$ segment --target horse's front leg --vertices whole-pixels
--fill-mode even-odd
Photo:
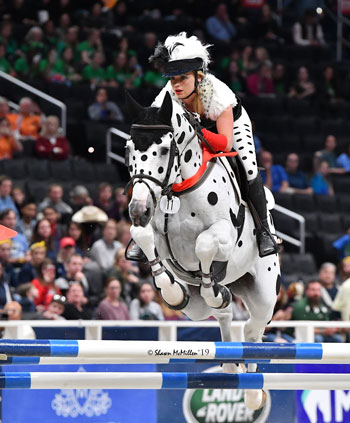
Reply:
[[[164,267],[159,257],[156,253],[155,246],[153,227],[149,224],[144,227],[138,226],[131,226],[130,232],[134,240],[143,251],[147,258],[151,267],[153,277],[156,288],[160,290],[163,299],[171,308],[179,309],[184,308],[188,301],[188,294],[186,288],[182,285],[176,282],[172,276]]]
[[[224,308],[228,306],[232,299],[230,291],[224,286],[215,283],[211,270],[211,266],[214,259],[220,261],[228,261],[233,248],[232,235],[232,225],[226,220],[222,219],[215,223],[197,237],[195,248],[195,253],[200,261],[202,276],[202,283],[200,293],[210,307],[215,308]]]

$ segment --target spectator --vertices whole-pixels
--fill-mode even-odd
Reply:
[[[91,86],[97,86],[106,85],[107,78],[106,71],[103,65],[105,61],[104,54],[100,51],[95,51],[92,56],[90,63],[85,66],[82,71],[82,77],[85,82],[89,82]]]
[[[72,283],[77,283],[81,285],[87,294],[89,290],[89,285],[86,277],[83,272],[83,260],[81,256],[77,254],[72,254],[68,260],[66,264],[66,272],[65,276],[61,276],[55,280],[55,286],[65,295],[67,291]]]
[[[12,159],[13,153],[17,152],[21,152],[23,149],[22,143],[16,138],[12,132],[10,123],[6,117],[2,117],[4,118],[0,118],[0,160],[7,159]]]
[[[137,51],[137,53],[138,61],[143,69],[146,70],[150,69],[151,67],[148,59],[154,52],[157,42],[157,37],[156,33],[152,32],[147,32],[143,35],[143,39],[142,42]]]
[[[7,118],[8,113],[9,115],[10,109],[8,104],[8,100],[4,97],[0,97],[0,118],[4,118],[5,117]]]
[[[11,243],[11,247],[10,262],[15,263],[21,264],[24,262],[29,260],[29,247],[26,238],[22,234],[18,232],[16,236],[12,238]],[[11,209],[5,209],[0,212],[0,224],[1,224],[11,229],[15,230],[17,224],[17,220],[16,213]]]
[[[60,290],[55,285],[55,266],[52,260],[46,258],[39,267],[38,274],[36,278],[31,281],[31,282],[38,292],[37,298],[35,300],[35,304],[40,312],[47,309],[52,299],[55,294],[60,294]]]
[[[168,80],[162,74],[154,63],[152,63],[150,69],[146,71],[143,79],[144,85],[154,89],[161,90],[166,84]]]
[[[31,314],[36,313],[35,299],[37,298],[38,292],[34,285],[30,283],[26,283],[21,285],[20,285],[17,290],[18,298],[19,296],[18,300],[16,297],[16,300],[21,304],[23,313],[29,313]]]
[[[17,217],[18,215],[18,211],[10,195],[11,194],[12,186],[12,182],[11,178],[10,178],[5,175],[1,175],[0,178],[0,211],[4,210],[5,209],[10,209],[14,211],[16,215]]]
[[[118,205],[113,197],[113,193],[112,186],[108,183],[101,183],[98,188],[98,197],[96,202],[96,206],[105,212],[109,218],[115,219],[116,221],[120,221],[120,216],[119,209]]]
[[[246,84],[245,80],[242,76],[240,70],[238,62],[236,60],[232,60],[229,64],[228,69],[228,76],[227,78],[229,87],[231,88],[234,93],[240,96],[243,96],[246,91]]]
[[[79,27],[77,26],[70,26],[66,31],[63,38],[57,42],[57,48],[60,58],[61,56],[64,61],[63,56],[63,51],[69,48],[73,51],[71,52],[76,52],[77,50],[79,31]],[[78,60],[79,58],[80,57],[75,58]]]
[[[117,222],[113,219],[109,219],[106,223],[103,229],[103,234],[102,239],[97,240],[92,246],[90,252],[90,258],[99,264],[100,268],[105,271],[109,269],[113,266],[114,260],[115,255],[118,250],[122,248],[121,243],[115,240],[117,235]]]
[[[65,319],[70,320],[80,320],[78,319],[88,320],[92,319],[92,311],[88,303],[88,299],[85,297],[83,288],[80,283],[75,282],[69,285],[66,296],[67,302],[65,305],[65,309],[62,315]]]
[[[54,82],[70,84],[80,82],[82,78],[81,74],[76,70],[74,60],[74,51],[71,46],[66,46],[63,50],[61,56],[57,58],[55,62],[53,63],[47,76],[50,81]]]
[[[131,86],[129,82],[127,82],[131,76],[130,72],[128,68],[128,61],[127,56],[125,52],[120,51],[116,53],[116,54],[113,60],[113,63],[107,67],[106,74],[106,78],[108,81],[110,86],[115,87],[123,86],[127,85]]]
[[[321,104],[327,109],[328,106],[334,105],[340,101],[341,95],[341,88],[338,83],[333,66],[326,66],[322,74],[320,82],[319,80],[318,93]]]
[[[120,300],[121,290],[121,284],[119,280],[114,278],[108,278],[107,281],[105,291],[106,296],[104,300],[101,301],[96,311],[97,319],[102,320],[129,320],[130,318],[128,309],[125,303]]]
[[[3,313],[7,316],[9,321],[16,321],[22,319],[22,308],[20,304],[16,301],[10,301],[5,304],[3,309]],[[19,339],[35,339],[36,337],[34,330],[30,326],[26,324],[21,324],[17,329],[17,335]],[[6,327],[2,334],[3,339],[11,339],[12,335],[9,327]]]
[[[313,193],[312,189],[309,185],[305,174],[299,168],[299,158],[298,154],[294,153],[290,153],[287,157],[286,166],[285,170],[288,178],[289,187],[289,192],[300,194],[311,194]]]
[[[349,227],[344,235],[339,238],[335,241],[333,243],[333,247],[338,251],[338,255],[340,259],[344,259],[346,257],[350,257],[350,227]]]
[[[295,304],[293,308],[291,320],[305,320],[328,321],[330,320],[331,309],[323,302],[322,297],[321,284],[317,281],[312,281],[307,284],[305,291],[305,296]],[[340,331],[336,328],[323,328],[321,329],[315,328],[315,342],[343,342],[343,338],[336,332]]]
[[[9,282],[4,271],[3,265],[1,261],[0,263],[0,308],[4,307],[6,303],[7,303],[13,300],[12,296]]]
[[[88,112],[90,119],[97,121],[115,121],[122,122],[124,121],[124,117],[118,105],[112,101],[108,101],[108,94],[106,88],[99,88],[96,93],[96,101],[88,107]]]
[[[347,256],[343,258],[339,264],[339,276],[341,283],[350,278],[350,256]]]
[[[142,83],[142,81],[143,73],[142,68],[138,62],[136,54],[134,52],[130,52],[129,57],[127,62],[127,66],[130,77],[126,80],[124,85],[126,89],[130,90],[131,89],[135,89],[140,87]]]
[[[49,188],[48,196],[40,203],[38,207],[38,211],[43,211],[43,209],[47,207],[51,207],[55,209],[61,216],[67,215],[71,215],[73,211],[69,205],[63,201],[63,189],[61,185],[57,184],[52,184]]]
[[[229,15],[227,9],[227,5],[224,3],[219,3],[216,8],[215,15],[209,17],[206,21],[205,26],[208,33],[214,40],[219,42],[228,43],[237,36],[237,31],[234,25],[230,20]]]
[[[24,204],[26,199],[26,195],[24,191],[24,189],[19,186],[17,186],[13,188],[12,193],[12,197],[16,207],[20,212],[22,206]],[[20,213],[20,217],[21,215],[21,211]]]
[[[303,46],[317,46],[315,47],[325,46],[324,36],[323,32],[322,27],[316,18],[315,13],[313,9],[307,9],[305,11],[303,20],[295,23],[293,27],[293,40],[296,45]]]
[[[83,229],[86,240],[87,246],[90,247],[95,240],[101,238],[101,225],[105,223],[108,219],[107,214],[102,210],[97,207],[93,206],[85,206],[76,212],[72,217],[73,222],[81,224]]]
[[[270,63],[262,63],[259,67],[258,71],[250,75],[247,79],[247,88],[249,93],[255,96],[261,96],[272,95],[275,93],[272,76],[272,71]]]
[[[130,220],[129,216],[128,207],[129,200],[127,195],[124,194],[124,188],[120,187],[118,187],[117,189],[116,187],[114,194],[115,202],[117,203],[119,210],[119,215],[125,219],[126,220]]]
[[[70,222],[68,225],[67,232],[68,237],[71,237],[75,242],[75,249],[76,253],[82,255],[80,256],[85,257],[87,252],[87,244],[85,234],[84,234],[82,226],[78,223],[74,222]]]
[[[30,260],[21,267],[18,277],[19,283],[22,284],[30,282],[34,279],[38,277],[39,271],[41,266],[45,259],[47,250],[44,241],[33,243],[30,247]]]
[[[50,223],[47,219],[43,218],[43,219],[38,220],[34,228],[33,232],[32,243],[44,242],[45,244],[47,257],[48,257],[54,260],[56,255],[55,248],[52,235],[52,228]]]
[[[10,286],[15,287],[17,287],[18,283],[18,276],[17,271],[15,271],[14,265],[10,262],[11,250],[11,243],[12,243],[11,239],[6,239],[1,241],[0,242],[0,263],[2,263],[2,270],[5,276],[5,278],[8,282]]]
[[[288,78],[287,78],[285,65],[281,63],[276,63],[273,68],[272,75],[274,87],[276,95],[280,96],[284,96],[287,94],[288,90]]]
[[[34,105],[31,99],[27,97],[23,97],[19,103],[19,112],[17,113],[8,114],[7,117],[11,124],[12,129],[15,133],[15,136],[23,142],[30,141],[35,141],[38,137],[42,122],[41,121],[41,117],[34,113]]]
[[[130,318],[133,320],[164,320],[164,318],[160,305],[154,301],[155,296],[155,292],[152,283],[148,282],[144,282],[140,287],[139,296],[132,301],[130,305]]]
[[[319,163],[319,164],[317,172],[316,172],[311,181],[311,185],[315,194],[320,195],[334,195],[334,191],[332,186],[328,179],[329,171],[329,166],[327,161],[323,160]]]
[[[309,78],[309,74],[308,69],[304,66],[300,66],[297,72],[297,77],[296,81],[291,87],[289,91],[289,97],[299,99],[310,99],[314,95],[316,91],[315,86]]]
[[[59,250],[57,255],[56,264],[56,268],[57,276],[64,276],[65,274],[65,268],[71,256],[76,253],[76,249],[75,248],[76,244],[74,239],[70,237],[63,237],[60,241],[59,246]]]
[[[243,78],[247,78],[248,75],[255,69],[256,65],[254,60],[253,51],[253,47],[250,45],[248,45],[243,48],[240,60],[239,61],[239,65],[242,75]]]
[[[337,166],[337,156],[335,152],[337,145],[337,141],[335,135],[330,134],[325,137],[324,142],[324,149],[320,151],[315,152],[315,162],[319,162],[323,160],[327,161],[329,166],[329,173],[344,173],[345,170]]]
[[[281,165],[273,165],[273,157],[271,153],[265,150],[263,150],[260,155],[260,163],[264,170],[261,170],[261,175],[265,186],[274,192],[284,192],[288,190],[289,186],[288,177],[284,169]]]
[[[19,52],[18,47],[17,41],[15,39],[13,35],[13,24],[11,21],[7,21],[3,20],[1,23],[0,34],[0,38],[1,42],[5,45],[6,51],[6,55],[9,60],[12,61],[17,53]]]
[[[336,284],[336,266],[332,263],[326,262],[321,265],[318,278],[320,283],[322,287],[321,289],[322,299],[326,305],[330,308],[332,308],[332,303],[335,298],[338,291],[338,288]]]
[[[85,40],[78,44],[77,48],[75,50],[78,56],[77,61],[83,65],[91,64],[93,54],[97,51],[103,53],[103,48],[100,31],[97,29],[93,29],[90,33],[87,40]]]
[[[36,155],[40,158],[51,160],[63,160],[68,159],[70,153],[70,149],[68,141],[66,137],[61,134],[59,125],[59,121],[58,117],[52,115],[48,116],[43,124],[42,131],[35,144],[35,149]]]
[[[261,13],[257,20],[256,25],[256,32],[261,41],[269,43],[283,43],[283,38],[281,38],[280,33],[278,18],[272,11],[270,5],[264,4],[261,9]]]
[[[76,185],[70,192],[69,194],[70,198],[70,206],[72,207],[73,213],[74,213],[83,207],[89,205],[93,204],[93,200],[92,200],[86,187],[82,185]]]
[[[350,172],[350,143],[348,143],[345,149],[345,152],[340,155],[339,156],[337,159],[337,166],[340,168],[344,169],[345,172]]]
[[[122,221],[118,223],[117,234],[117,241],[118,241],[122,244],[123,248],[127,248],[129,243],[131,239],[131,235],[130,230],[131,224],[128,222]]]
[[[52,320],[65,320],[65,318],[61,315],[64,313],[65,309],[66,299],[65,297],[58,294],[54,294],[56,295],[53,295],[52,299],[47,309],[42,313],[42,317],[45,319]]]
[[[51,226],[51,235],[53,243],[54,250],[56,251],[58,248],[59,242],[66,232],[66,225],[62,223],[59,222],[61,217],[59,213],[58,214],[54,207],[49,206],[44,208],[42,213],[44,218],[48,220]]]

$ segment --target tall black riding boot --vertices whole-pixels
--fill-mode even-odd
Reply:
[[[248,192],[249,198],[255,209],[258,215],[261,225],[262,226],[257,225],[256,231],[257,235],[257,241],[259,252],[259,257],[264,257],[278,252],[278,247],[276,243],[274,238],[270,232],[267,217],[266,198],[262,180],[259,174],[253,181],[249,181]]]
[[[125,251],[125,257],[127,260],[144,263],[148,263],[148,260],[146,256],[140,247],[134,241],[134,243],[131,248],[129,248],[131,243],[133,242],[132,238],[129,242]]]

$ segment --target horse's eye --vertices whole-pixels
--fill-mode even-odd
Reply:
[[[165,147],[162,147],[160,151],[161,155],[166,155],[169,151],[169,149]]]

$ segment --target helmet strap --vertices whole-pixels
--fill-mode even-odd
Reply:
[[[195,79],[195,83],[193,91],[187,96],[184,98],[181,99],[184,100],[185,100],[192,96],[195,92],[196,93],[199,83],[198,82],[198,73],[196,69],[194,72]]]

